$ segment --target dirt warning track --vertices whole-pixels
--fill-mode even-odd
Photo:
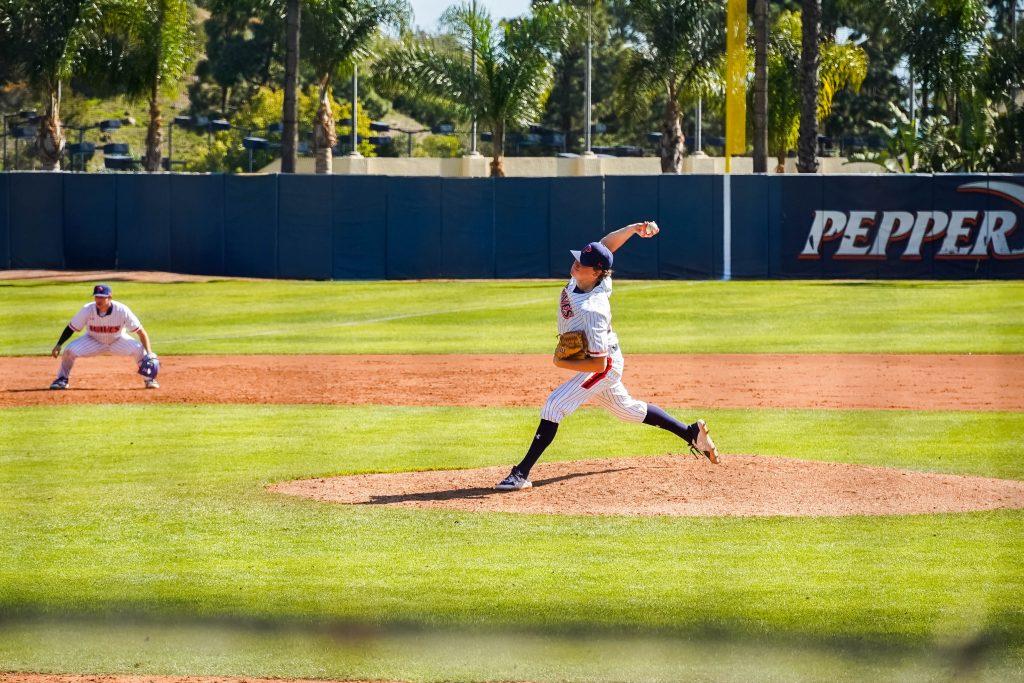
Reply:
[[[0,407],[94,403],[213,403],[434,405],[443,406],[539,406],[553,388],[566,379],[566,373],[552,366],[548,355],[389,355],[261,356],[162,356],[161,390],[145,391],[130,359],[114,357],[85,358],[77,362],[69,391],[48,391],[58,363],[50,357],[0,357]],[[1024,355],[740,354],[696,354],[692,355],[631,355],[626,358],[625,382],[635,397],[670,406],[691,405],[712,408],[799,408],[1024,411]]]

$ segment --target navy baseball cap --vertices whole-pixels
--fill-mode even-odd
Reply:
[[[602,270],[607,270],[611,268],[613,263],[613,254],[605,245],[600,242],[591,242],[581,251],[571,250],[570,252],[573,256],[581,265],[598,268]]]
[[[93,296],[98,296],[111,297],[111,289],[108,285],[104,284],[99,284],[94,286]]]

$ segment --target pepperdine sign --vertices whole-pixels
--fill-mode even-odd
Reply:
[[[820,260],[822,243],[842,239],[832,258],[843,260],[886,260],[888,245],[906,242],[900,259],[910,261],[922,260],[921,250],[924,243],[942,240],[935,259],[987,259],[990,255],[997,259],[1024,259],[1024,241],[1014,250],[1009,239],[1018,226],[1017,214],[1010,210],[895,211],[852,211],[818,210],[815,215],[805,246],[798,259]],[[1024,208],[1024,186],[1002,181],[964,183],[957,188],[958,192],[994,195]]]

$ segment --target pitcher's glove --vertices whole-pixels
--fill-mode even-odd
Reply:
[[[584,331],[573,331],[559,335],[558,344],[555,351],[555,356],[561,360],[584,360],[589,358],[586,335]]]

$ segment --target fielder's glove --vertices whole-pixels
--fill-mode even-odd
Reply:
[[[558,344],[555,351],[556,358],[563,360],[584,360],[589,358],[586,335],[584,331],[573,331],[559,335]]]

